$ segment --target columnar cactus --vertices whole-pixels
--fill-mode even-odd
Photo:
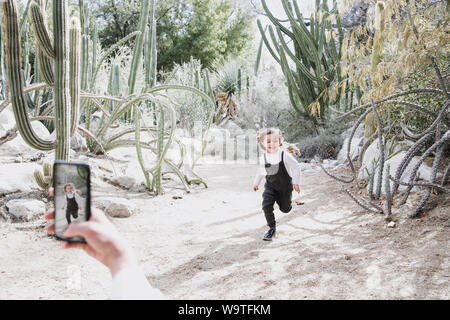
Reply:
[[[318,122],[327,109],[328,104],[340,101],[340,90],[333,102],[329,97],[328,91],[334,80],[341,82],[340,62],[343,33],[337,8],[337,2],[333,1],[333,11],[328,10],[327,1],[316,0],[316,16],[311,18],[309,30],[305,24],[303,17],[299,9],[297,1],[280,0],[290,23],[290,29],[274,16],[266,4],[266,0],[262,0],[262,7],[275,28],[269,25],[269,34],[272,40],[272,45],[268,39],[260,21],[258,19],[258,26],[264,42],[270,53],[280,65],[287,81],[291,104],[296,111],[310,117]],[[330,19],[331,15],[336,19],[338,34],[333,31]],[[293,46],[289,46],[285,36],[292,40]],[[328,29],[329,37],[325,36]],[[295,66],[294,70],[291,65]]]
[[[5,63],[7,70],[7,76],[10,92],[10,97],[18,130],[25,142],[34,148],[46,151],[51,150],[55,148],[55,142],[42,139],[35,133],[28,118],[27,113],[28,108],[23,88],[24,82],[21,65],[21,52],[18,16],[16,1],[10,0],[2,1],[5,36],[5,53],[6,51]]]
[[[80,95],[81,77],[80,73],[81,65],[81,29],[80,24],[78,18],[72,18],[70,24],[70,82],[71,114],[70,114],[72,121],[71,120],[70,136],[72,137],[75,133],[79,121],[80,111],[79,113],[80,103]]]

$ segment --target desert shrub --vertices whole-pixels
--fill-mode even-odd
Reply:
[[[203,98],[189,91],[175,91],[171,93],[171,99],[175,104],[175,108],[177,115],[178,127],[187,130],[192,130],[196,122],[200,121],[203,126],[207,124],[211,106],[207,105]],[[199,60],[191,59],[191,61],[180,65],[176,65],[173,72],[162,76],[162,78],[166,78],[166,83],[171,84],[184,85],[192,87],[196,86],[195,81],[197,72],[201,72],[202,66]],[[200,87],[204,86],[200,83]]]
[[[276,72],[273,67],[261,70],[257,76],[249,75],[249,85],[247,88],[247,76],[252,73],[250,68],[242,70],[243,88],[241,94],[237,99],[239,110],[235,120],[243,129],[256,129],[264,127],[270,127],[275,126],[279,127],[280,124],[278,120],[280,113],[291,109],[290,105],[288,93],[285,83],[284,77]]]
[[[315,158],[316,156],[321,159],[325,159],[336,158],[339,151],[342,145],[342,139],[340,135],[330,135],[322,133],[321,135],[305,137],[295,144],[299,149],[301,153],[301,158],[309,160]]]

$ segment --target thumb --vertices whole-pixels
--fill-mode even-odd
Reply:
[[[85,238],[86,238],[86,236],[90,234],[91,230],[92,230],[91,223],[87,222],[84,222],[80,223],[70,224],[69,226],[64,233],[64,236],[67,237],[81,236]]]

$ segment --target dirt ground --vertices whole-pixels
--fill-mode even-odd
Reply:
[[[383,216],[366,212],[353,202],[341,189],[340,185],[320,170],[304,172],[300,199],[305,204],[296,206],[288,215],[276,210],[277,224],[277,236],[273,242],[261,241],[267,227],[260,207],[262,191],[253,192],[251,185],[255,169],[253,165],[242,164],[238,165],[200,165],[196,171],[208,182],[208,188],[198,187],[181,199],[172,199],[174,189],[162,196],[154,197],[141,193],[131,193],[112,186],[93,185],[93,198],[113,194],[131,199],[140,208],[139,212],[128,218],[116,218],[112,221],[132,245],[151,285],[158,288],[170,299],[450,299],[449,222],[450,214],[448,197],[438,200],[445,203],[438,209],[428,212],[425,219],[406,219],[406,212],[395,215],[397,227],[389,229]],[[0,299],[108,299],[111,279],[108,269],[79,250],[61,250],[62,243],[47,235],[44,229],[46,222],[42,220],[27,222],[5,222],[0,219]]]

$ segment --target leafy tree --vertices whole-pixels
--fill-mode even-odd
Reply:
[[[251,38],[251,18],[249,14],[234,6],[232,0],[158,0],[156,9],[157,25],[158,69],[170,70],[174,65],[189,61],[191,57],[200,60],[205,67],[211,67],[215,60],[239,54]],[[109,47],[123,37],[137,29],[137,24],[139,17],[140,0],[115,0],[109,1],[98,0],[90,2],[100,29],[99,38],[103,47]]]

